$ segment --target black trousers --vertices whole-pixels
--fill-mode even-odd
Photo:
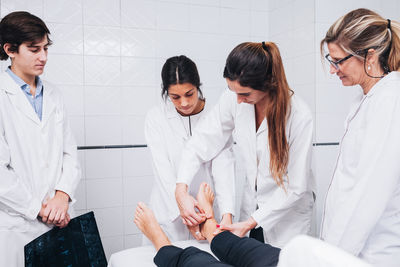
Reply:
[[[209,253],[194,247],[189,247],[184,249],[173,246],[164,246],[159,250],[154,259],[154,263],[160,267],[204,267],[209,266],[213,267],[234,266],[239,267],[243,266],[250,267],[259,267],[276,266],[279,258],[280,249],[260,242],[254,239],[246,237],[241,238],[227,231],[226,231],[216,235],[211,243],[211,249],[215,256],[217,256],[220,261],[216,259]]]
[[[264,241],[263,228],[261,227],[257,227],[259,228],[255,228],[251,229],[250,234],[249,232],[249,237],[252,238],[253,238],[261,242],[262,243],[264,243]]]

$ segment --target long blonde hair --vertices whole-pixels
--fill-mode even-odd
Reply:
[[[273,42],[259,43],[246,42],[238,45],[232,50],[227,59],[224,71],[224,78],[234,81],[238,81],[241,86],[249,87],[255,90],[266,92],[269,100],[266,107],[265,111],[268,128],[268,136],[270,155],[270,160],[269,165],[270,171],[276,183],[285,190],[284,177],[286,176],[289,158],[289,145],[286,136],[286,125],[288,114],[290,111],[290,97],[292,92],[289,87],[285,74],[282,61],[278,47]]]
[[[356,56],[361,59],[363,54],[360,54],[360,50],[365,52],[370,48],[374,48],[379,58],[380,65],[385,72],[400,71],[400,23],[389,19],[385,19],[376,13],[367,9],[361,8],[352,11],[341,17],[330,27],[325,37],[320,44],[321,56],[323,53],[323,47],[325,43],[335,43],[348,53]]]

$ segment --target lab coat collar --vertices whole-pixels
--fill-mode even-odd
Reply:
[[[169,121],[174,132],[179,136],[185,140],[186,140],[190,137],[187,134],[185,127],[183,123],[183,116],[178,113],[175,107],[172,102],[168,99],[167,99],[165,103],[165,110],[167,118]]]
[[[257,131],[256,130],[256,135],[258,135],[267,130],[267,123],[265,117],[264,119],[260,125]],[[255,126],[255,121],[254,123],[254,128]]]
[[[384,85],[389,81],[394,80],[400,80],[400,72],[394,71],[391,72],[377,82],[370,90],[367,94],[366,97],[370,97],[374,95],[377,91],[382,90],[378,88],[385,86]]]
[[[16,84],[14,80],[5,72],[4,72],[0,74],[0,79],[2,82],[2,88],[0,88],[4,90],[8,93],[13,95],[18,93],[18,91],[21,91],[20,87]]]
[[[185,117],[180,114],[179,114],[174,105],[171,101],[172,100],[167,99],[164,103],[165,103],[165,109],[166,115],[168,119],[176,117]],[[207,101],[205,101],[205,104],[202,111],[200,113],[204,112],[206,109],[207,105]]]
[[[2,85],[2,89],[6,91],[10,96],[10,100],[13,104],[16,107],[26,116],[29,118],[39,126],[43,127],[49,119],[50,115],[55,109],[55,105],[53,99],[53,91],[50,86],[45,83],[43,85],[43,109],[42,122],[39,118],[28,101],[26,97],[23,92],[15,82],[6,72],[0,74],[0,80]]]
[[[16,82],[6,73],[2,73],[0,78],[2,82],[1,81],[2,86],[5,86],[1,89],[4,89],[10,96],[9,95],[10,100],[15,107],[20,110],[23,114],[29,118],[34,122],[40,126],[41,122],[39,118],[30,104],[24,93],[20,88]]]
[[[10,66],[4,71],[9,74],[20,88],[25,87],[23,86],[27,86],[27,82],[26,84],[25,81],[24,81],[11,70],[11,66]]]

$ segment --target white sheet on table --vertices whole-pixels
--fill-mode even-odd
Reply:
[[[131,267],[135,266],[146,267],[152,267],[156,266],[153,261],[153,259],[156,254],[156,252],[153,246],[141,246],[143,247],[138,247],[124,250],[119,252],[117,252],[111,255],[108,265],[108,267]],[[212,254],[208,242],[199,242],[195,240],[187,240],[183,241],[174,242],[174,245],[183,248],[185,248],[189,246],[193,246],[208,252]]]
[[[298,236],[290,241],[283,249],[280,255],[278,267],[293,267],[302,266],[315,267],[319,266],[330,267],[371,267],[371,266],[358,258],[340,249],[318,239],[307,236]],[[107,267],[131,267],[135,266],[146,267],[154,267],[153,257],[157,254],[153,246],[143,246],[124,250],[113,254],[112,254]],[[212,254],[208,242],[199,242],[195,240],[188,240],[175,242],[174,245],[183,248],[193,246]]]

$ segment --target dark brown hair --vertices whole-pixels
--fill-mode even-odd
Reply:
[[[169,87],[172,85],[187,83],[194,85],[197,89],[199,94],[199,98],[203,100],[203,95],[200,88],[201,84],[199,75],[196,64],[189,58],[183,55],[175,56],[167,59],[163,66],[161,74],[162,80],[162,95],[165,100],[168,94]]]
[[[27,12],[23,11],[19,11],[10,13],[3,18],[0,23],[0,42],[1,46],[0,51],[0,60],[7,60],[8,56],[4,50],[4,44],[8,43],[11,44],[10,50],[14,52],[18,52],[19,47],[22,43],[27,42],[33,43],[41,41],[46,35],[50,46],[51,42],[49,38],[50,31],[42,20],[38,17]]]
[[[289,157],[289,147],[286,135],[286,126],[287,118],[290,108],[290,98],[292,93],[287,82],[280,53],[278,47],[273,42],[259,43],[246,42],[238,45],[231,52],[227,58],[223,77],[232,81],[236,81],[242,86],[265,92],[267,93],[268,100],[265,112],[268,128],[268,135],[270,155],[270,171],[276,183],[284,189],[284,176],[286,176]]]

